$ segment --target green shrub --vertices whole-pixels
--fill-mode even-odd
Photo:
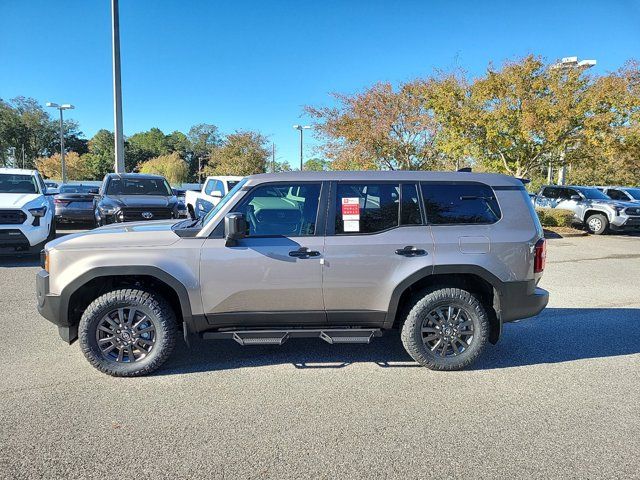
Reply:
[[[574,216],[573,212],[568,210],[547,208],[547,209],[538,208],[536,211],[543,227],[572,227]]]

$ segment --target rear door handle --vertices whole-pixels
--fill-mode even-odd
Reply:
[[[321,256],[319,251],[314,251],[310,250],[306,247],[301,247],[300,249],[292,251],[289,252],[289,256],[303,259],[305,258]]]
[[[395,250],[395,253],[398,255],[410,257],[426,255],[428,253],[423,249],[419,249],[413,246],[405,246],[404,248]]]

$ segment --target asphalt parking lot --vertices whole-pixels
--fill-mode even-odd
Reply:
[[[551,239],[543,285],[552,293],[549,307],[539,317],[507,325],[500,343],[489,348],[472,371],[440,373],[417,367],[402,348],[397,335],[384,336],[370,345],[331,346],[319,340],[291,341],[282,346],[242,347],[232,342],[198,342],[190,349],[181,344],[167,364],[154,376],[136,379],[115,379],[99,373],[86,362],[77,345],[68,346],[59,339],[55,327],[37,314],[33,282],[38,263],[33,258],[0,260],[0,478],[8,478],[296,478],[559,478],[640,478],[640,237],[620,236]]]

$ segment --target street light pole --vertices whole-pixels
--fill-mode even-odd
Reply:
[[[550,69],[557,69],[565,71],[572,69],[586,70],[596,65],[596,60],[586,60],[578,61],[578,57],[565,57],[555,64],[551,65]],[[565,185],[566,181],[566,176],[565,151],[564,148],[560,155],[561,159],[561,165],[558,174],[558,185]],[[548,183],[551,184],[553,179],[553,174],[551,162],[550,161],[548,169]]]
[[[50,102],[46,102],[46,106],[51,108],[55,108],[59,110],[59,134],[60,138],[61,160],[61,165],[62,183],[66,183],[67,179],[66,174],[64,135],[63,110],[72,109],[76,108],[70,104],[59,104]]]
[[[299,130],[300,134],[300,171],[304,170],[303,169],[303,130],[305,129],[309,129],[312,127],[308,126],[298,125],[293,125],[293,128]]]
[[[125,173],[123,128],[122,113],[121,73],[120,52],[119,23],[119,13],[118,0],[112,0],[112,44],[113,66],[114,115],[114,131],[115,153],[115,162],[114,169],[116,173]]]

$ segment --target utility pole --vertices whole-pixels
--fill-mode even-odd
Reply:
[[[276,144],[272,143],[272,173],[275,173],[276,171],[275,151],[275,145]]]
[[[121,71],[120,54],[119,21],[119,11],[118,0],[111,0],[112,10],[112,39],[113,73],[114,109],[114,131],[115,153],[115,162],[114,169],[116,173],[125,173],[123,128],[122,113]]]
[[[63,110],[72,109],[76,108],[70,104],[59,104],[50,102],[46,102],[46,106],[51,108],[55,108],[59,110],[59,133],[60,139],[61,161],[61,169],[62,183],[66,183],[67,178],[66,175],[65,154],[64,137]]]
[[[586,60],[578,61],[577,55],[572,57],[565,57],[555,64],[551,65],[550,69],[558,69],[564,71],[575,69],[586,70],[596,65],[596,60]],[[560,167],[558,171],[558,185],[565,185],[566,179],[565,151],[564,148],[560,155]],[[549,184],[553,184],[553,172],[551,162],[549,162],[547,179]]]
[[[25,168],[26,164],[26,159],[24,143],[22,145],[22,158],[23,162],[22,163],[23,169]]]
[[[312,128],[309,126],[297,125],[293,125],[293,128],[299,130],[300,134],[300,171],[304,170],[303,169],[303,130]]]

